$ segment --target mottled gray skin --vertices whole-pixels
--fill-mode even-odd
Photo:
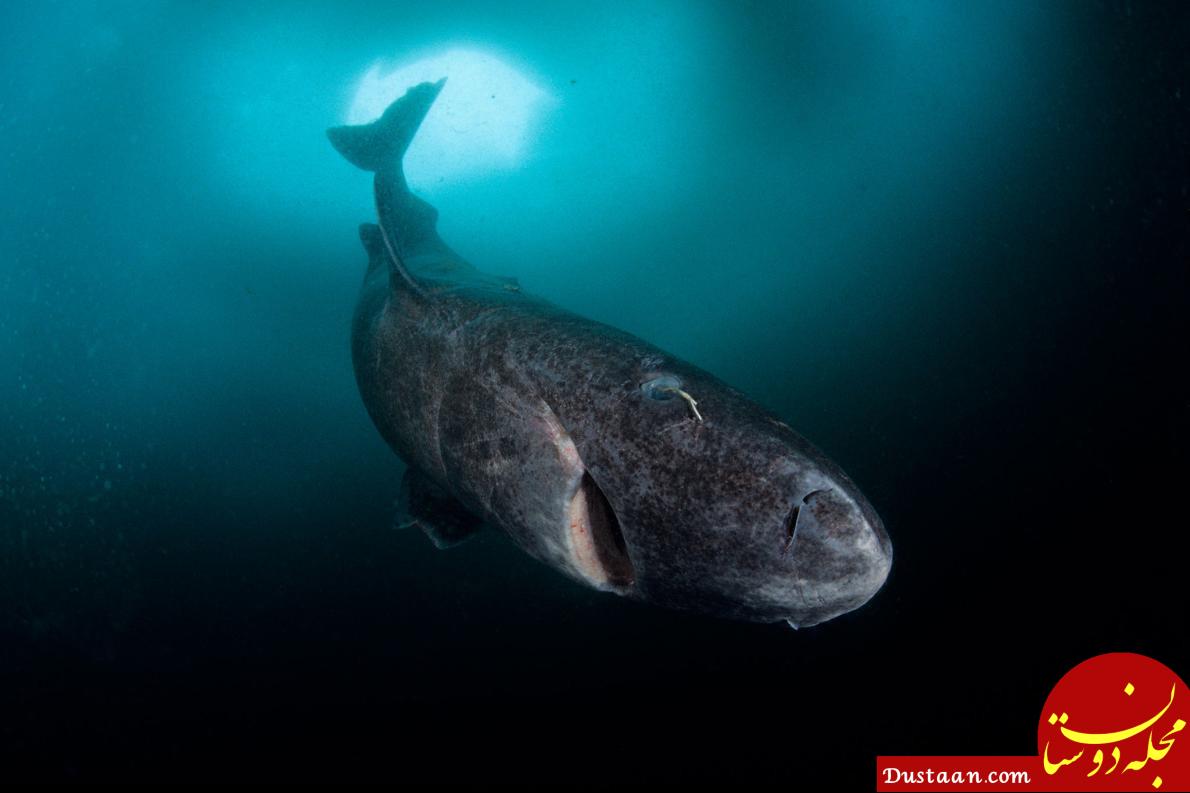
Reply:
[[[364,403],[383,437],[400,456],[475,515],[503,530],[527,552],[588,585],[653,603],[738,619],[812,625],[859,607],[880,588],[891,566],[891,544],[875,511],[843,471],[782,421],[712,375],[633,336],[524,294],[510,280],[482,275],[441,242],[434,230],[435,211],[406,190],[400,156],[442,84],[416,86],[373,126],[332,129],[332,141],[351,161],[375,171],[379,225],[360,228],[371,257],[351,333],[355,371]],[[597,563],[584,558],[566,512],[578,490],[593,483],[614,513],[614,529],[596,532]],[[697,401],[697,411],[676,393],[652,394],[642,386],[666,375]],[[359,147],[383,137],[387,133],[403,138],[385,157],[362,156]]]

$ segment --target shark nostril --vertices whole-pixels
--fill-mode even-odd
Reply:
[[[782,553],[788,553],[792,546],[796,537],[797,526],[800,513],[800,505],[795,505],[792,509],[787,517],[784,525],[785,541]]]
[[[820,494],[827,492],[826,490],[821,489],[817,489],[812,491],[802,498],[802,504],[810,504],[811,499]]]

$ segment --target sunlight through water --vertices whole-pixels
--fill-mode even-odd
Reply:
[[[406,175],[413,187],[425,187],[437,181],[449,181],[517,167],[525,157],[541,115],[553,102],[553,98],[525,75],[489,53],[471,49],[453,49],[393,68],[377,62],[360,78],[345,121],[350,124],[367,123],[379,116],[389,104],[416,83],[448,78],[445,88],[424,122],[405,160]]]

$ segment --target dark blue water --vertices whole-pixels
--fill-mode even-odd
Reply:
[[[1187,675],[1185,531],[1188,169],[1187,9],[1180,3],[534,3],[6,3],[0,18],[0,776],[38,779],[743,780],[870,786],[875,754],[1031,754],[1038,710],[1058,676],[1083,658],[1115,649],[1147,653]],[[508,124],[526,106],[522,83],[502,83],[493,104],[461,105],[448,130],[426,139],[411,180],[440,210],[443,237],[484,270],[518,277],[526,290],[633,332],[709,370],[777,412],[841,463],[883,515],[897,552],[889,583],[864,609],[812,630],[727,622],[651,608],[586,590],[530,559],[493,531],[446,553],[390,524],[402,467],[372,428],[355,388],[348,349],[348,323],[365,262],[354,228],[372,217],[370,181],[331,150],[322,130],[347,120],[369,67],[396,68],[453,52],[484,53],[542,93],[523,129]],[[459,66],[450,90],[462,90],[485,75]]]

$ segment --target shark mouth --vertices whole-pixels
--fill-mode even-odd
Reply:
[[[571,560],[580,575],[590,584],[600,589],[622,591],[631,587],[635,579],[635,573],[618,519],[611,505],[590,474],[585,469],[568,503],[567,514]]]
[[[539,416],[548,439],[556,451],[564,482],[560,534],[548,553],[553,561],[579,580],[597,589],[625,593],[635,583],[635,572],[616,513],[605,495],[587,469],[572,438],[547,403],[542,402]]]

